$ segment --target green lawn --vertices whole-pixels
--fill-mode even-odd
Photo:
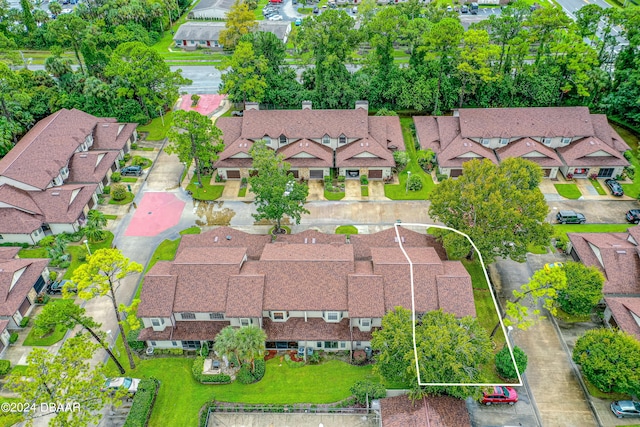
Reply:
[[[129,177],[122,177],[121,180],[122,182],[129,183],[135,183],[137,182],[137,178]]]
[[[192,192],[192,197],[196,200],[216,200],[221,196],[224,189],[224,185],[220,185],[212,184],[211,182],[212,176],[202,176],[202,182],[203,186],[201,188],[197,186],[197,174],[193,174],[195,175],[191,179],[190,183],[187,187],[187,190]]]
[[[350,234],[348,235],[354,234],[358,234],[358,231],[356,227],[352,225],[344,225],[336,228],[335,233],[336,234]]]
[[[174,259],[176,254],[177,249],[181,239],[179,238],[175,240],[164,240],[156,249],[150,260],[147,270],[148,271],[154,266],[157,261],[161,261],[163,260],[170,261]],[[185,234],[191,234],[190,232]]]
[[[21,249],[18,254],[20,258],[48,258],[49,256],[46,248],[34,248],[32,249]]]
[[[116,215],[106,214],[104,215],[105,219],[110,220],[115,220],[119,217]]]
[[[345,192],[330,192],[326,190],[324,190],[324,197],[328,200],[330,200],[335,201],[343,199],[345,196]]]
[[[544,254],[548,253],[548,246],[537,246],[532,244],[528,244],[527,247],[527,252],[529,252],[533,254]]]
[[[413,122],[412,117],[405,117],[400,119],[405,147],[410,159],[407,166],[399,175],[399,179],[400,183],[396,185],[385,184],[384,188],[385,192],[385,196],[393,200],[424,200],[428,199],[430,193],[435,186],[430,174],[425,173],[417,162],[417,158],[411,126]],[[422,179],[423,187],[421,191],[407,191],[407,183],[408,171],[413,175],[418,176]]]
[[[621,184],[626,195],[635,198],[640,198],[640,162],[636,155],[637,151],[631,151],[632,156],[631,157],[630,162],[635,168],[635,174],[634,179],[632,184]]]
[[[238,192],[238,197],[244,197],[246,196],[247,188],[248,187],[241,187]]]
[[[201,232],[201,231],[200,227],[194,226],[189,228],[188,228],[179,232],[180,235],[193,234],[200,234]]]
[[[563,321],[568,323],[572,323],[587,322],[591,320],[591,315],[572,315],[565,312],[558,307],[556,312],[555,317]]]
[[[167,131],[168,131],[172,124],[172,111],[164,113],[164,118],[159,117],[152,120],[150,123],[137,127],[138,132],[147,132],[148,134],[145,140],[154,141],[163,140],[166,136]],[[170,33],[165,33],[170,35],[171,37]]]
[[[63,279],[67,279],[70,280],[76,268],[85,262],[80,260],[81,256],[86,254],[86,248],[82,241],[77,245],[71,245],[67,246],[67,251],[71,256],[71,263],[64,274]],[[99,249],[111,248],[114,237],[113,232],[105,231],[106,238],[101,242],[89,243],[88,242],[91,253],[92,253]]]
[[[124,205],[132,202],[135,196],[132,192],[126,192],[127,196],[122,200],[118,201],[114,200],[111,196],[109,199],[109,204],[120,205]]]
[[[25,340],[23,345],[28,346],[49,346],[58,342],[63,339],[68,329],[61,325],[57,325],[53,333],[45,334],[45,336],[37,336],[34,332],[35,328],[31,328],[29,333]],[[73,300],[57,298],[51,298],[47,304],[59,305],[66,304],[73,304]]]
[[[598,389],[592,384],[588,380],[581,372],[582,377],[586,387],[590,395],[597,398],[609,400],[631,400],[630,396],[620,393],[609,393],[603,392]]]
[[[577,199],[583,195],[578,188],[576,184],[554,184],[555,187],[559,194],[564,197],[570,199]]]
[[[139,361],[136,369],[128,371],[127,375],[139,378],[153,377],[159,379],[161,384],[149,425],[169,427],[181,427],[185,425],[185,420],[197,420],[199,410],[205,403],[214,399],[218,401],[271,404],[313,403],[318,404],[336,402],[351,395],[349,389],[356,381],[364,379],[379,380],[372,373],[372,366],[358,367],[334,360],[318,365],[308,365],[301,368],[290,368],[284,363],[279,367],[279,358],[268,360],[265,377],[259,382],[249,385],[243,385],[237,382],[227,385],[201,385],[192,378],[191,369],[193,358],[158,358]]]
[[[7,427],[15,425],[23,419],[21,412],[0,411],[0,427]],[[7,403],[15,403],[19,404],[24,401],[19,398],[0,397],[0,405]]]
[[[595,180],[590,180],[590,182],[596,190],[597,191],[599,195],[605,195],[607,194],[603,188],[598,180],[597,179]]]
[[[470,275],[472,280],[473,288],[479,290],[489,290],[488,285],[480,262],[476,260],[470,261],[466,259],[462,259],[461,261]]]
[[[369,190],[368,186],[361,186],[361,196],[364,197],[368,197],[369,195]]]
[[[566,233],[575,232],[581,232],[585,233],[590,232],[624,232],[632,225],[628,224],[556,224],[558,225],[553,225],[554,229],[554,234],[559,236],[564,235],[566,236]]]

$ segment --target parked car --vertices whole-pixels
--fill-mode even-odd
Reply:
[[[355,15],[358,11],[358,10],[357,6],[354,6],[352,9],[352,11]]]
[[[295,21],[295,26],[300,26],[302,22],[303,21],[299,18],[298,17]]]
[[[632,209],[627,212],[625,216],[626,220],[631,223],[638,224],[640,223],[640,209]]]
[[[140,176],[142,173],[142,167],[138,165],[133,165],[135,166],[128,166],[124,167],[121,171],[121,175],[124,176]]]
[[[606,182],[605,183],[609,188],[611,192],[614,196],[616,196],[620,197],[624,195],[624,192],[622,187],[618,181],[614,179],[608,179],[604,181]]]
[[[461,13],[468,13],[469,9],[467,5],[462,5],[461,9]]]
[[[114,391],[120,389],[124,389],[130,393],[135,394],[138,388],[138,386],[141,380],[136,378],[124,377],[117,377],[113,378],[107,379],[103,388],[102,387],[102,391]]]
[[[544,265],[544,270],[549,271],[554,268],[563,268],[564,266],[564,264],[560,262],[557,262],[553,263],[548,263]]]
[[[640,418],[640,402],[628,400],[626,401],[615,401],[611,403],[611,409],[615,416],[619,418],[628,417],[635,417]]]
[[[273,21],[279,21],[283,20],[283,17],[280,15],[276,15],[269,17],[268,20]]]
[[[243,117],[243,111],[232,111],[231,116],[236,117]]]
[[[319,9],[318,7],[314,7],[313,12],[314,14],[318,14],[319,13]]]
[[[63,280],[59,281],[55,281],[51,283],[47,286],[46,292],[51,295],[56,294],[62,294],[62,291],[64,287],[67,283],[71,284],[74,283],[69,280]],[[73,286],[69,285],[68,290],[70,292],[77,292],[77,289]]]
[[[512,405],[518,401],[518,396],[516,391],[514,388],[505,386],[495,386],[492,390],[483,392],[483,396],[481,402],[483,404],[488,405],[500,403],[506,403]]]
[[[453,11],[453,7],[449,5],[446,10],[448,11],[446,12],[451,12]]]
[[[556,217],[559,223],[564,224],[583,224],[587,221],[583,214],[572,211],[566,210],[562,210],[557,213]]]

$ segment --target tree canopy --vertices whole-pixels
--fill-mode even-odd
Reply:
[[[488,334],[475,318],[469,317],[458,319],[451,313],[445,313],[440,310],[426,313],[417,319],[415,327],[415,336],[421,383],[480,383],[485,381],[485,375],[482,371],[482,365],[490,361],[493,356],[492,345]],[[382,320],[382,329],[373,332],[372,348],[377,351],[375,370],[389,382],[410,385],[412,397],[416,398],[426,394],[446,394],[463,399],[470,396],[478,397],[481,392],[478,387],[464,386],[419,386],[414,353],[411,312],[401,307],[397,307],[392,311],[387,313]]]
[[[230,357],[236,358],[240,363],[249,365],[252,372],[254,369],[254,361],[264,355],[265,348],[266,334],[262,328],[252,325],[239,328],[235,328],[231,326],[224,327],[217,336],[214,345],[214,350],[220,354]]]
[[[562,310],[573,315],[589,315],[603,297],[603,287],[605,279],[601,271],[596,266],[585,266],[584,264],[576,262],[569,262],[564,265],[564,272],[566,276],[567,286],[558,292],[557,301]]]
[[[304,206],[308,192],[308,188],[306,184],[296,181],[290,171],[290,165],[283,161],[283,154],[277,154],[261,140],[254,143],[249,152],[253,160],[252,167],[257,173],[249,178],[251,190],[256,196],[255,201],[257,213],[252,216],[258,221],[265,219],[276,221],[275,233],[280,232],[282,219],[286,215],[299,225],[301,219],[301,215],[309,212]]]
[[[436,187],[432,193],[429,214],[431,218],[468,235],[478,248],[485,262],[490,263],[498,256],[522,260],[527,252],[528,244],[547,245],[552,234],[550,225],[545,220],[549,208],[537,186],[542,178],[542,172],[539,166],[523,158],[507,158],[498,166],[487,160],[479,161],[474,159],[463,163],[463,175],[455,180],[446,180]],[[459,257],[467,254],[470,258],[474,255],[468,242],[464,237],[452,232],[441,234],[450,256]]]

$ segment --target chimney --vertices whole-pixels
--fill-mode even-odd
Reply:
[[[259,103],[255,102],[246,102],[245,105],[245,111],[252,110],[259,110]]]
[[[355,102],[355,109],[361,108],[368,112],[368,101],[364,100],[360,100]]]
[[[302,110],[312,110],[312,101],[302,101]]]

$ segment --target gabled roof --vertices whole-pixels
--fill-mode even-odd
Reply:
[[[5,184],[0,185],[0,204],[5,204],[16,208],[17,209],[33,214],[42,214],[42,212],[30,196],[30,192],[25,191],[9,185]]]
[[[157,318],[170,318],[173,312],[173,304],[175,295],[177,278],[175,275],[156,275],[148,274],[145,279],[140,296],[141,300],[153,300],[154,304],[140,304],[137,313],[138,317]],[[170,264],[169,262],[159,262],[156,266],[161,263]]]
[[[623,152],[630,149],[629,145],[624,140],[609,123],[606,115],[602,114],[591,114],[591,117],[595,134],[596,137],[611,146],[619,152]]]
[[[348,276],[348,309],[350,318],[377,318],[382,317],[386,314],[384,300],[384,281],[381,276],[373,275],[362,275],[352,274]]]
[[[466,138],[486,138],[507,137],[511,138],[526,137],[583,137],[595,135],[591,115],[587,107],[535,107],[533,108],[467,108],[459,110],[461,137]]]
[[[67,182],[72,183],[98,183],[102,181],[111,167],[117,159],[118,155],[118,151],[90,151],[75,153],[72,157],[69,166],[69,177]]]
[[[568,233],[567,235],[572,244],[575,251],[580,259],[585,265],[598,267],[604,274],[606,278],[603,290],[604,294],[621,294],[640,293],[640,259],[638,255],[636,246],[627,240],[628,233]]]
[[[604,300],[611,311],[616,323],[621,330],[634,336],[636,339],[640,341],[640,297],[608,297]]]
[[[90,184],[86,185],[80,184],[68,184],[57,187],[51,187],[44,191],[38,192],[29,192],[32,198],[43,213],[45,222],[50,223],[72,223],[78,219],[84,208],[92,197],[97,188],[97,184]]]
[[[62,109],[57,112],[36,123],[9,152],[4,158],[0,159],[0,175],[25,183],[37,188],[44,190],[68,162],[72,155],[87,136],[92,134],[93,130],[99,119],[95,117],[76,109],[70,110]]]
[[[264,293],[265,275],[236,275],[229,278],[228,293],[225,313],[227,317],[250,317],[257,318],[262,317],[262,304]]]
[[[554,150],[537,141],[530,138],[521,138],[495,150],[498,157],[501,160],[508,158],[515,158],[520,157],[534,162],[543,167],[559,167],[564,165]]]
[[[382,231],[371,234],[354,234],[349,237],[354,250],[356,260],[371,260],[371,248],[380,247],[398,247],[398,240],[395,227],[391,227]],[[442,245],[432,236],[425,234],[419,233],[404,227],[398,227],[401,242],[404,247],[433,247],[441,259],[447,259],[446,253]]]
[[[183,235],[178,249],[178,253],[185,248],[234,247],[246,248],[248,259],[259,259],[261,253],[265,245],[271,241],[271,236],[258,234],[250,234],[227,226],[219,227],[205,233],[199,234]]]
[[[132,136],[136,129],[137,125],[136,123],[117,123],[115,119],[111,118],[98,118],[99,122],[95,128],[94,133],[94,140],[92,150],[121,151],[125,146],[128,139]]]
[[[629,163],[620,152],[602,141],[596,137],[587,137],[573,142],[567,146],[558,148],[557,151],[568,166],[628,166]]]
[[[0,316],[10,316],[14,315],[24,301],[31,289],[48,265],[49,259],[20,259],[11,258],[7,259],[0,259]]]
[[[202,41],[200,40],[219,41],[220,32],[225,29],[225,22],[186,22],[180,26],[173,37],[174,41],[191,40]],[[271,32],[282,41],[290,28],[291,22],[285,21],[278,22],[268,21],[257,21],[258,24],[254,31]]]
[[[339,147],[336,151],[336,167],[391,167],[395,166],[393,154],[386,146],[372,138],[368,137],[349,143]]]
[[[295,164],[298,167],[333,167],[333,150],[317,142],[306,139],[300,139],[300,140],[292,142],[278,149],[277,153],[284,155],[284,161]]]
[[[30,234],[37,229],[42,226],[43,218],[41,215],[33,215],[17,209],[11,208],[0,208],[0,234]]]
[[[415,126],[416,132],[421,148],[426,150],[430,149],[436,153],[440,151],[440,139],[438,122],[436,116],[414,116],[413,121]]]
[[[469,139],[463,139],[457,136],[453,141],[446,146],[441,152],[437,154],[437,158],[439,166],[448,168],[455,167],[461,167],[464,162],[471,160],[475,158],[479,160],[487,159],[496,164],[499,163],[494,151],[480,144]]]
[[[15,258],[17,257],[19,252],[22,248],[20,247],[4,246],[6,247],[0,247],[0,259],[1,259],[5,260]]]
[[[413,403],[406,395],[386,398],[380,400],[381,412],[381,427],[471,427],[471,420],[464,400],[448,396],[438,396],[426,397]]]

